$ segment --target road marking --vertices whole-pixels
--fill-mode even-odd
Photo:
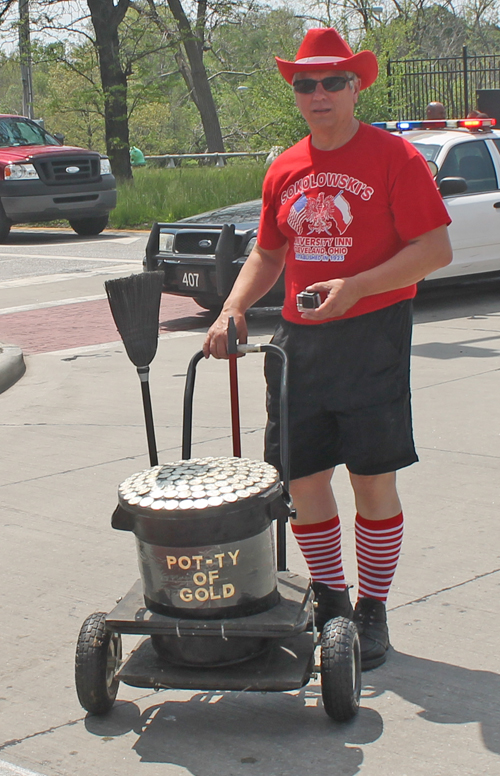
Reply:
[[[46,351],[39,353],[34,353],[30,354],[30,358],[41,356],[75,356],[94,353],[94,352],[113,348],[120,347],[125,351],[124,345],[122,340],[72,348],[68,348],[52,351]],[[199,330],[185,331],[167,332],[159,335],[159,340],[167,340],[177,338],[195,336],[205,332],[200,328]]]
[[[111,243],[128,244],[132,244],[142,239],[142,237],[129,236],[125,237],[108,238],[100,242],[107,244]],[[56,247],[63,246],[72,246],[72,247],[84,245],[96,245],[96,240],[83,241],[73,240],[72,241],[55,243]],[[20,251],[30,247],[29,245],[21,245],[17,246],[9,245],[5,247],[12,249],[18,246]],[[145,232],[145,236],[149,235]]]
[[[29,770],[12,764],[6,761],[0,761],[0,776],[42,776],[40,773]]]
[[[134,259],[94,257],[86,257],[49,254],[51,255],[27,253],[26,252],[22,258],[33,258],[51,260],[66,260],[86,262],[92,261],[95,262],[126,262],[135,263],[142,260],[142,256],[140,259]],[[20,258],[19,253],[9,253],[0,251],[0,257]]]
[[[100,300],[108,298],[106,294],[99,294],[101,295],[88,296],[64,299],[51,301],[28,305],[0,309],[0,315],[6,315],[16,313],[29,311],[49,308],[64,305],[78,304],[79,303]]]
[[[70,280],[78,278],[114,274],[118,274],[125,271],[130,273],[131,265],[139,263],[137,261],[118,266],[113,265],[106,268],[90,270],[86,270],[70,273],[59,273],[50,275],[30,276],[0,282],[0,289],[16,287],[21,287],[27,285],[37,285]]]
[[[126,236],[128,237],[105,238],[102,242],[106,244],[112,243],[127,244],[132,244],[143,238],[140,236]],[[58,243],[58,245],[69,245],[73,246],[80,245],[87,245],[96,244],[96,240],[91,240],[89,241],[71,241],[64,243]],[[149,233],[145,233],[145,237],[146,235]]]

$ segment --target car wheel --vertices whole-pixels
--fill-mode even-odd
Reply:
[[[106,228],[109,219],[107,215],[106,216],[83,218],[85,219],[70,219],[69,222],[73,230],[78,234],[82,236],[94,236],[99,234]]]
[[[75,667],[75,681],[78,698],[83,708],[93,714],[105,714],[111,709],[117,695],[119,680],[116,675],[121,663],[122,653],[121,635],[107,630],[105,621],[106,613],[99,612],[89,616],[82,625],[77,644]]]
[[[203,298],[198,297],[193,299],[200,307],[213,313],[217,315],[221,312],[222,308],[222,303],[218,302],[212,303]]]
[[[0,242],[6,241],[9,235],[12,223],[7,217],[4,210],[0,202]]]
[[[359,638],[356,625],[351,621],[341,616],[327,622],[323,630],[321,644],[321,682],[323,702],[325,711],[331,718],[337,722],[347,721],[357,714],[359,707],[361,687],[361,659]]]

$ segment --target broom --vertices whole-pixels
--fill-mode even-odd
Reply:
[[[164,276],[163,271],[149,271],[123,278],[105,281],[105,287],[113,318],[124,344],[128,356],[137,369],[140,379],[150,462],[151,466],[156,466],[158,462],[149,385],[149,365],[155,356],[158,342],[159,312]]]

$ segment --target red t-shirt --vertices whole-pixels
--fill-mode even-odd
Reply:
[[[391,258],[412,239],[451,221],[425,160],[409,142],[384,130],[360,123],[357,133],[346,145],[332,151],[322,151],[314,148],[309,135],[279,156],[270,167],[263,184],[263,206],[257,241],[263,249],[279,249],[288,239],[288,249],[286,257],[284,319],[305,325],[317,323],[302,318],[296,307],[296,295],[314,282],[351,276],[379,265]],[[404,288],[362,298],[341,317],[348,318],[373,311],[415,296],[416,286],[412,285]]]

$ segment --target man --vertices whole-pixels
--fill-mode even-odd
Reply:
[[[353,115],[360,90],[368,87],[377,79],[377,60],[371,51],[354,54],[334,29],[309,29],[293,63],[276,58],[281,74],[293,86],[298,107],[312,133],[279,156],[270,167],[263,186],[263,209],[256,245],[244,265],[218,319],[209,330],[204,347],[205,356],[227,357],[227,319],[234,318],[241,343],[247,340],[244,312],[276,282],[284,266],[286,293],[282,319],[272,340],[288,352],[290,361],[290,402],[291,494],[298,514],[291,527],[310,569],[316,598],[318,628],[335,616],[353,617],[360,634],[363,669],[373,668],[385,661],[389,642],[385,604],[399,556],[403,524],[395,471],[417,461],[412,437],[409,380],[409,360],[411,329],[411,300],[416,290],[415,283],[437,268],[450,263],[452,255],[447,233],[449,217],[425,162],[415,148],[400,137],[359,122]],[[353,614],[342,566],[339,516],[330,482],[336,465],[347,465],[356,502],[355,535],[359,577],[358,600]],[[266,430],[266,460],[279,468],[279,379],[276,358],[269,357],[266,363],[268,424]],[[303,313],[296,306],[296,295],[305,290],[320,293],[321,305]]]
[[[426,112],[426,118],[429,120],[441,120],[446,119],[446,111],[444,105],[440,102],[431,102],[427,105]]]

